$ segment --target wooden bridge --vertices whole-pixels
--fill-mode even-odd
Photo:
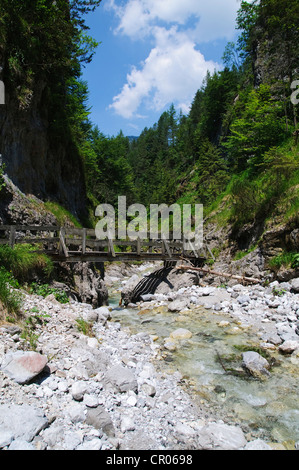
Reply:
[[[12,248],[17,244],[29,244],[35,247],[37,252],[45,253],[55,262],[90,262],[121,261],[125,262],[136,261],[178,261],[184,259],[192,260],[194,265],[201,265],[209,258],[215,259],[208,246],[204,243],[200,251],[193,249],[186,251],[184,240],[173,240],[171,232],[168,241],[164,238],[152,240],[153,239],[119,240],[113,240],[108,238],[105,240],[98,240],[94,229],[51,226],[2,225],[0,228],[0,244],[7,244]]]

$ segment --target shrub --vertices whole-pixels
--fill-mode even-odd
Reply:
[[[241,94],[240,99],[236,106],[236,115],[230,127],[230,134],[226,142],[223,144],[228,152],[229,158],[235,168],[238,172],[243,170],[248,166],[255,170],[263,158],[264,153],[270,148],[283,142],[285,138],[282,104],[278,101],[274,101],[272,97],[269,85],[261,85],[258,89],[254,89],[248,94]]]
[[[18,283],[11,274],[4,268],[0,266],[0,301],[8,314],[19,314],[21,309],[22,298],[21,293],[17,290],[19,286]]]
[[[295,269],[299,267],[299,253],[289,252],[283,252],[283,253],[277,256],[272,258],[269,262],[269,267],[275,270],[279,270],[282,266],[286,266],[285,267],[289,266]]]
[[[231,192],[233,199],[232,215],[232,219],[236,221],[238,225],[242,225],[245,223],[249,223],[254,220],[264,198],[263,188],[260,187],[257,181],[250,181],[247,174],[245,172],[242,177],[234,179],[233,183],[231,187]]]
[[[13,249],[7,245],[0,246],[0,266],[3,266],[7,270],[11,272],[15,278],[22,282],[26,281],[30,277],[30,273],[35,270],[42,270],[46,276],[50,276],[53,269],[53,263],[46,255],[42,254],[36,253],[33,246],[26,244],[18,244]]]
[[[76,320],[78,331],[83,333],[84,335],[92,337],[94,336],[92,329],[93,328],[93,324],[84,320],[82,317],[76,319]]]
[[[32,283],[30,287],[30,293],[34,293],[35,294],[40,295],[43,297],[47,297],[47,296],[52,294],[54,295],[56,300],[63,304],[68,303],[69,299],[66,293],[62,290],[50,287],[48,284],[42,284]]]
[[[21,338],[25,340],[29,345],[31,350],[36,350],[38,342],[38,338],[37,327],[45,325],[50,317],[50,316],[44,313],[39,313],[37,307],[32,307],[31,312],[27,312],[28,315],[24,323],[22,331]]]
[[[299,268],[299,253],[295,253],[297,254],[294,254],[292,261],[291,267],[294,269],[295,269]]]

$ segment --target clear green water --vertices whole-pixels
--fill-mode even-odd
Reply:
[[[298,390],[299,364],[293,364],[290,357],[283,356],[275,351],[268,351],[269,359],[275,360],[275,365],[271,368],[270,377],[264,380],[256,379],[245,374],[241,366],[241,355],[244,348],[251,349],[258,346],[257,333],[251,328],[244,328],[228,316],[216,314],[210,310],[196,309],[188,315],[175,314],[159,308],[140,315],[138,309],[118,308],[119,293],[112,291],[109,304],[114,308],[112,319],[131,329],[131,333],[143,332],[158,336],[157,343],[162,345],[171,332],[179,328],[188,329],[192,334],[191,339],[177,341],[177,350],[173,352],[163,351],[164,359],[164,367],[171,371],[177,370],[188,379],[189,389],[202,406],[218,419],[222,419],[226,422],[242,424],[243,430],[251,434],[253,438],[261,438],[275,442],[288,442],[291,447],[299,438],[299,403]],[[218,326],[221,321],[229,322],[228,326]]]

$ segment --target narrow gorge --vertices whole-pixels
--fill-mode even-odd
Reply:
[[[299,168],[298,109],[299,3],[295,0],[260,0],[235,2],[227,0],[227,8],[215,0],[203,7],[200,3],[104,0],[0,0],[0,245],[0,450],[92,450],[115,460],[129,450],[128,456],[168,455],[180,460],[170,462],[202,465],[200,450],[299,450]],[[200,251],[173,236],[177,226],[185,230],[184,209],[194,226],[199,205],[203,214],[203,236]],[[152,237],[151,210],[158,207],[157,213],[168,212],[168,236],[164,236],[161,219],[156,223],[157,237]],[[132,227],[137,240],[115,235],[123,230],[119,198],[125,199],[125,228]],[[107,230],[104,242],[95,234],[99,219]],[[223,22],[234,10],[234,25]],[[113,215],[104,225],[110,207]]]

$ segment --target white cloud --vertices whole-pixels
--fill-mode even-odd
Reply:
[[[150,33],[149,16],[144,9],[141,0],[130,0],[125,7],[114,6],[114,0],[112,0],[113,8],[120,20],[119,25],[115,32],[119,32],[134,38]]]
[[[135,114],[142,103],[146,103],[147,107],[159,111],[172,102],[180,106],[184,112],[186,111],[208,70],[212,71],[220,66],[212,61],[206,61],[200,51],[196,50],[195,45],[185,33],[178,33],[175,27],[168,30],[156,26],[155,31],[156,47],[153,48],[147,58],[142,64],[139,70],[135,66],[127,77],[127,82],[123,87],[122,91],[114,98],[113,103],[110,107],[115,110],[118,114],[126,118],[132,118]]]
[[[127,0],[124,5],[117,0],[108,0],[107,7],[113,9],[119,20],[119,24],[115,32],[125,34],[133,39],[152,34],[153,28],[157,25],[157,21],[161,21],[169,24],[173,23],[183,25],[192,17],[195,21],[195,26],[194,31],[199,32],[198,40],[201,41],[219,39],[231,39],[234,33],[236,13],[240,5],[240,0],[164,0]]]
[[[153,47],[149,55],[138,67],[133,66],[131,71],[127,76],[127,80],[119,94],[113,98],[113,102],[109,107],[124,118],[143,117],[137,114],[141,105],[146,105],[147,109],[161,110],[172,102],[181,108],[183,112],[187,112],[195,93],[199,89],[208,70],[212,71],[219,68],[218,64],[211,61],[206,61],[198,46],[200,43],[222,39],[231,40],[235,32],[235,19],[240,0],[129,0],[125,2],[118,0],[107,0],[107,6],[114,11],[119,21],[115,33],[129,36],[132,40],[149,39],[153,42]]]

